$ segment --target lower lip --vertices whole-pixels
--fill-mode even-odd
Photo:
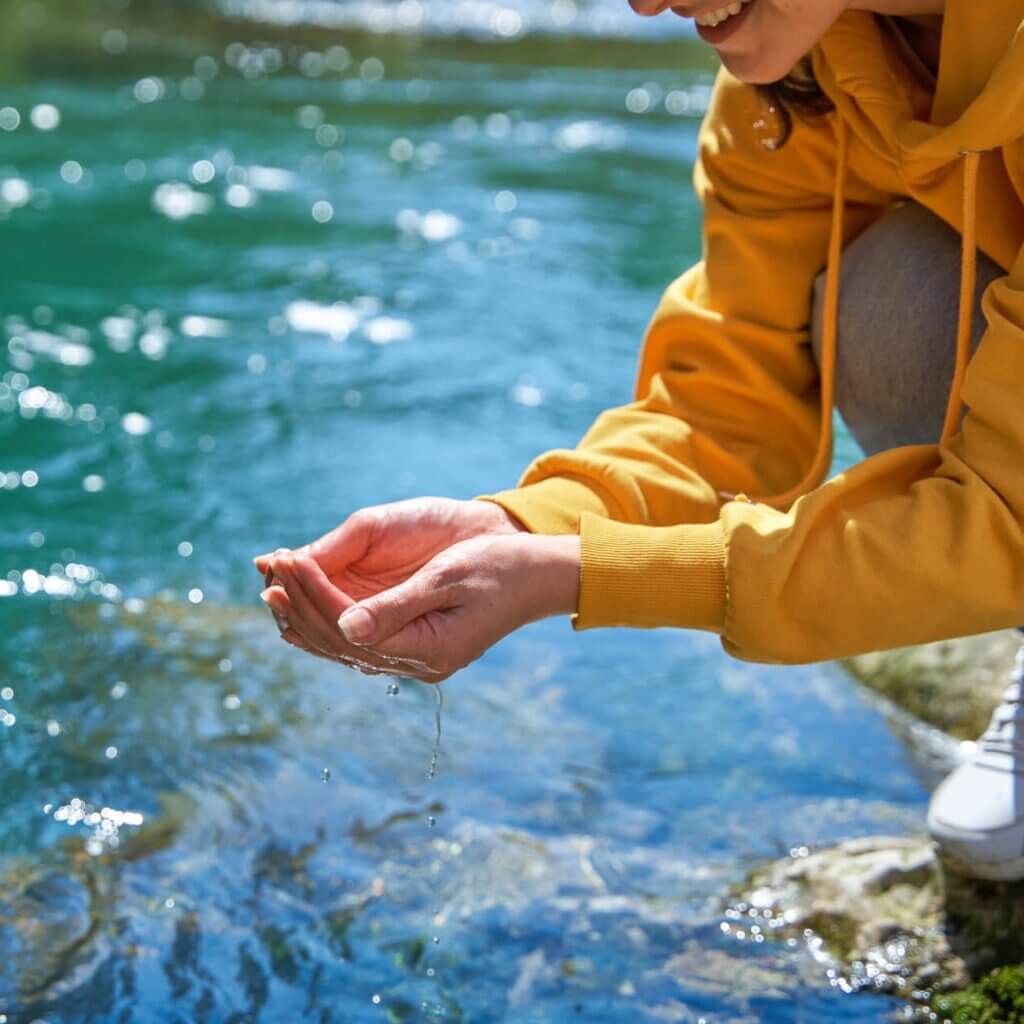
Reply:
[[[728,40],[742,25],[749,15],[751,9],[755,4],[757,0],[752,0],[746,3],[738,14],[728,17],[725,21],[713,26],[696,25],[696,30],[701,39],[713,46],[717,46]]]

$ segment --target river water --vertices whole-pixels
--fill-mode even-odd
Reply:
[[[804,943],[772,943],[721,929],[727,889],[759,861],[854,835],[919,830],[927,794],[885,715],[832,665],[783,670],[731,662],[708,635],[606,631],[574,635],[566,621],[544,622],[511,637],[447,684],[437,777],[427,778],[435,736],[433,690],[358,676],[286,649],[259,603],[253,553],[309,540],[361,505],[426,493],[466,497],[512,484],[534,453],[573,443],[602,408],[629,400],[640,337],[662,287],[699,254],[699,213],[690,188],[691,160],[714,66],[674,18],[645,23],[614,3],[241,2],[167,5],[0,3],[0,761],[0,1022],[387,1021],[879,1021],[895,1012],[886,998],[843,995]]]

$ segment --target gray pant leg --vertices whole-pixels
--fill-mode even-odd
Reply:
[[[844,250],[841,267],[836,366],[836,404],[850,432],[868,455],[903,445],[936,442],[940,436],[954,367],[961,258],[961,236],[928,210],[908,201],[884,215]],[[984,328],[979,298],[990,281],[1006,273],[979,250],[972,345],[977,346]],[[816,360],[821,358],[825,274],[815,280],[811,339]]]
[[[903,445],[935,442],[940,438],[955,361],[961,255],[960,236],[931,212],[910,201],[883,216],[844,250],[841,270],[836,363],[836,404],[851,433],[868,455]],[[972,352],[979,342],[985,326],[979,303],[984,288],[1005,272],[979,250],[973,324]],[[816,361],[821,361],[825,275],[816,278],[813,294],[812,344]]]

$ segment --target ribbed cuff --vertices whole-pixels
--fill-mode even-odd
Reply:
[[[490,495],[479,496],[474,500],[484,500],[498,504],[521,521],[531,533],[550,535],[575,534],[579,532],[580,513],[586,511],[601,517],[609,515],[604,502],[592,487],[572,478],[559,476],[547,478],[536,483]]]
[[[605,626],[624,626],[646,628],[667,626],[723,632],[727,600],[725,564],[725,532],[720,522],[666,527],[626,524],[584,512],[581,517],[581,576],[578,614],[573,619],[573,628],[580,630]]]

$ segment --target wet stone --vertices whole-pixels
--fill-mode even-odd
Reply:
[[[846,991],[884,991],[922,1005],[936,993],[960,989],[999,965],[1024,961],[1024,883],[994,883],[965,878],[943,863],[928,838],[874,837],[847,841],[837,846],[777,861],[753,872],[738,889],[725,914],[721,930],[736,937],[757,917],[760,931],[769,939],[802,941],[824,966],[831,982]]]
[[[842,663],[855,678],[916,718],[961,740],[975,740],[984,730],[1008,683],[1015,655],[1022,639],[1018,631],[1002,631],[924,645],[862,655],[847,659]]]

